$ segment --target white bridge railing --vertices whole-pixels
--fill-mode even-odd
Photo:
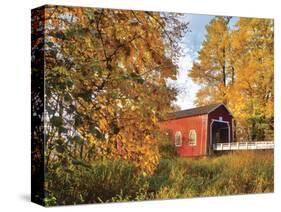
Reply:
[[[242,142],[224,143],[219,143],[213,144],[213,150],[216,151],[233,150],[250,150],[267,149],[274,149],[274,142],[272,141],[258,141],[256,142]]]

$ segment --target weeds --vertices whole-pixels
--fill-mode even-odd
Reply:
[[[94,163],[89,167],[74,165],[67,167],[67,171],[61,168],[56,168],[56,170],[49,170],[46,185],[48,193],[50,198],[46,198],[47,205],[58,204],[70,204],[91,203],[112,202],[178,198],[242,194],[269,192],[273,192],[274,185],[273,170],[273,154],[270,152],[235,152],[216,157],[196,159],[180,158],[162,159],[159,164],[153,175],[149,176],[143,173],[139,173],[135,166],[128,162],[124,161],[98,161]]]

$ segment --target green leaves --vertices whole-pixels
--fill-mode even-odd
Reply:
[[[73,82],[71,78],[68,77],[64,79],[64,83],[69,87],[71,87],[73,84]]]
[[[57,145],[56,147],[56,151],[59,153],[64,153],[65,149],[66,148],[62,145]]]
[[[56,34],[55,32],[53,36],[57,38],[62,39],[62,40],[66,38],[65,37],[64,33],[60,32],[56,32]]]
[[[122,77],[123,79],[127,80],[131,80],[136,82],[140,84],[143,84],[145,80],[139,75],[135,73],[131,73],[128,75],[126,75]]]
[[[83,161],[75,159],[73,159],[72,162],[72,164],[77,166],[78,165],[88,168],[91,168],[91,165],[88,164]]]
[[[128,78],[130,79],[137,82],[137,83],[142,84],[144,83],[144,79],[139,75],[138,75],[135,73],[131,73],[130,77]]]
[[[79,136],[77,135],[73,137],[73,141],[78,144],[80,145],[84,144],[84,140]]]
[[[118,127],[116,123],[112,122],[110,125],[111,130],[113,133],[114,134],[118,134],[120,132],[120,128]]]
[[[103,134],[100,132],[101,131],[97,129],[97,126],[92,124],[89,129],[92,135],[97,138],[99,139],[103,139],[104,138]]]
[[[54,43],[53,42],[46,42],[45,44],[49,46],[51,49],[54,45]]]
[[[50,120],[50,121],[52,124],[53,125],[56,127],[58,127],[62,126],[63,122],[63,119],[61,117],[57,116],[53,116]]]
[[[55,148],[58,153],[63,154],[64,153],[66,149],[66,145],[62,139],[58,139],[54,141],[55,145]]]
[[[64,101],[69,102],[73,101],[72,100],[72,98],[70,94],[68,93],[67,92],[64,96]]]
[[[83,120],[84,120],[82,115],[80,114],[76,114],[74,117],[74,123],[75,127],[78,127],[83,124]]]
[[[78,93],[77,96],[78,96],[84,99],[85,101],[90,102],[92,101],[92,90],[88,89],[90,90],[84,90]]]

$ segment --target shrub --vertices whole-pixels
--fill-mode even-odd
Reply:
[[[177,151],[175,145],[171,143],[171,140],[169,136],[169,132],[159,132],[157,135],[157,139],[159,142],[158,148],[159,146],[159,151],[161,159],[173,159],[177,157]]]
[[[66,168],[59,168],[55,170],[49,170],[47,181],[48,189],[56,198],[58,204],[69,204],[94,203],[112,201],[119,201],[135,198],[145,182],[145,176],[139,172],[133,164],[125,161],[118,160],[116,161],[98,161],[94,163],[89,167],[81,165],[70,165]]]

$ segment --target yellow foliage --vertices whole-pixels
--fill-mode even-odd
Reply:
[[[244,137],[250,130],[252,139],[272,139],[272,137],[266,138],[265,133],[261,133],[260,137],[254,134],[257,131],[272,131],[274,114],[273,109],[274,96],[273,85],[273,72],[274,68],[273,51],[273,20],[268,19],[240,18],[236,25],[237,28],[231,29],[228,26],[228,18],[224,17],[215,17],[207,27],[207,36],[199,53],[199,61],[194,63],[189,75],[193,80],[201,85],[201,88],[197,94],[196,104],[200,105],[204,105],[212,103],[223,102],[229,107],[237,122],[237,127],[244,132]]]
[[[174,44],[181,38],[187,26],[179,19],[180,15],[176,14],[165,17],[156,12],[148,12],[89,8],[63,7],[46,6],[46,13],[49,17],[45,35],[46,42],[51,48],[46,49],[47,79],[47,105],[52,108],[51,112],[60,109],[62,114],[68,123],[72,135],[76,135],[79,142],[70,145],[69,149],[73,157],[78,157],[89,162],[99,159],[109,159],[113,160],[120,159],[130,160],[147,173],[152,173],[159,160],[156,133],[158,129],[157,123],[160,118],[171,109],[171,103],[176,93],[166,85],[166,78],[176,78],[177,68],[174,62],[179,54],[179,49]],[[58,66],[64,67],[58,73],[54,73],[54,69]],[[172,27],[164,33],[166,24]],[[172,40],[162,38],[168,34]],[[58,100],[60,107],[54,107]],[[65,95],[68,101],[64,102]],[[52,127],[47,129],[53,131]]]

